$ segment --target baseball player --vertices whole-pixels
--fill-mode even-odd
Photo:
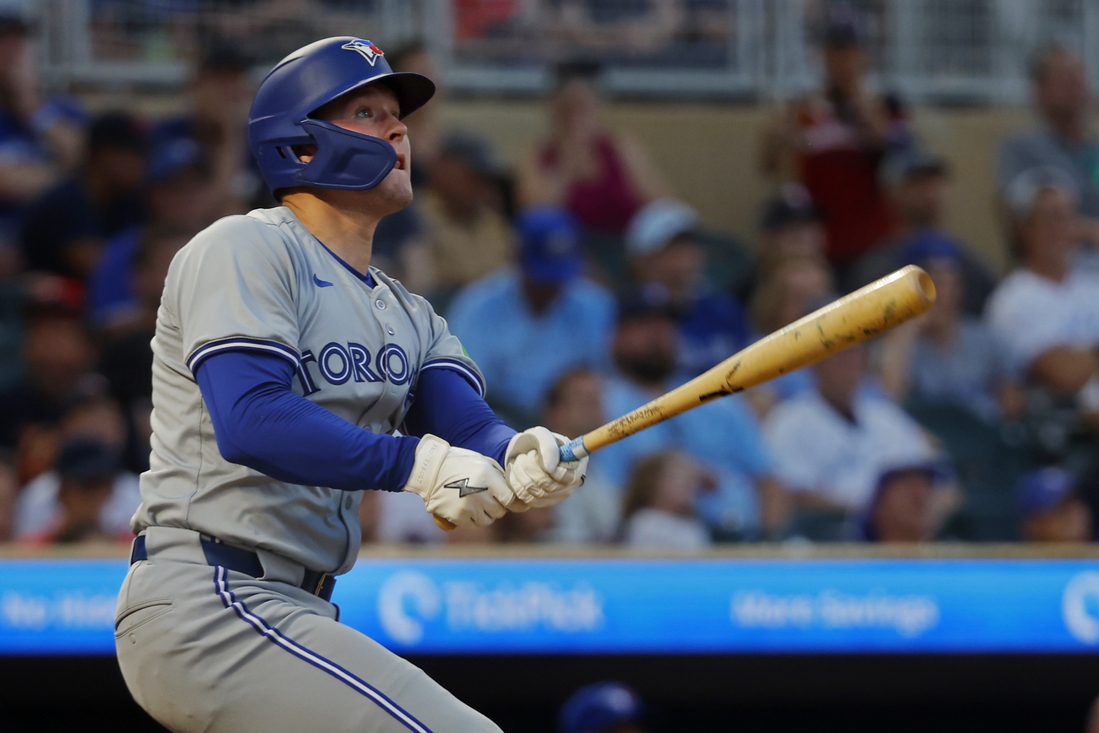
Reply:
[[[432,98],[435,86],[424,75],[392,72],[381,49],[369,41],[342,36],[312,43],[282,60],[260,84],[251,110],[248,135],[261,172],[281,206],[222,219],[195,237],[173,260],[166,282],[154,337],[152,467],[141,478],[142,504],[132,520],[136,538],[116,618],[117,653],[125,681],[140,706],[174,731],[372,731],[499,731],[488,719],[461,703],[418,669],[338,621],[339,608],[330,601],[336,576],[351,569],[361,543],[358,514],[363,490],[412,491],[424,498],[426,510],[460,527],[482,526],[510,511],[555,504],[581,484],[586,462],[558,463],[558,444],[566,439],[539,427],[516,435],[487,408],[481,374],[430,304],[370,265],[372,235],[379,220],[411,203],[410,148],[403,119]]]

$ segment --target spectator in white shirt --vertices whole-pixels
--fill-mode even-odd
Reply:
[[[1099,413],[1099,276],[1071,268],[1080,242],[1080,220],[1075,212],[1077,194],[1072,179],[1054,167],[1034,168],[1019,175],[1008,187],[1005,198],[1015,220],[1018,246],[1022,264],[1002,282],[991,297],[986,315],[994,332],[1006,347],[1011,368],[1057,396],[1076,396],[1083,413]]]
[[[712,544],[710,533],[695,513],[694,506],[699,493],[716,487],[716,481],[689,457],[682,453],[666,452],[651,455],[637,463],[631,475],[623,504],[623,513],[625,517],[624,536],[626,544],[636,547],[655,547],[694,551],[705,549]]]
[[[795,505],[804,509],[840,510],[855,513],[870,501],[881,473],[888,467],[906,463],[918,463],[933,457],[934,451],[917,423],[892,401],[864,383],[867,365],[865,347],[857,345],[818,363],[814,368],[818,389],[805,392],[774,407],[764,422],[765,439],[773,457],[778,478],[791,491]]]

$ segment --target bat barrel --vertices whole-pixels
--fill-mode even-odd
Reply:
[[[930,309],[936,298],[935,285],[928,274],[917,266],[909,265],[822,308],[756,342],[698,377],[635,410],[572,441],[561,449],[561,460],[575,460],[635,433],[714,399],[741,391],[817,362],[863,341],[873,338]]]

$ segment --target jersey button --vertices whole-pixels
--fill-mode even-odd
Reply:
[[[346,510],[350,510],[352,506],[353,500],[350,494],[348,494],[345,499],[344,505]]]
[[[389,324],[386,324],[386,330],[388,334],[392,336],[395,335],[395,331],[393,327]]]
[[[379,299],[375,301],[375,306],[380,310],[385,310],[386,308],[386,303],[381,299]]]

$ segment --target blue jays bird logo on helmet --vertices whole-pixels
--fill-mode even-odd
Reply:
[[[373,66],[376,62],[378,58],[384,56],[384,52],[379,47],[368,40],[356,39],[341,46],[342,49],[358,52]]]

